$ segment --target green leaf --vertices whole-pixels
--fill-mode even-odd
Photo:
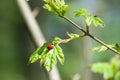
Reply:
[[[46,48],[47,43],[44,44],[35,50],[31,55],[29,59],[29,62],[32,63],[36,62],[37,60],[41,58],[41,54],[44,54],[46,50],[45,48]]]
[[[83,8],[77,11],[76,12],[75,16],[77,17],[82,16],[86,16],[88,13],[86,9]]]
[[[32,63],[36,62],[39,58],[40,57],[39,52],[39,50],[42,48],[40,47],[38,48],[37,49],[37,50],[33,52],[29,59],[29,62]]]
[[[93,16],[89,15],[85,18],[85,19],[87,26],[90,26],[93,20]]]
[[[113,57],[110,61],[110,65],[111,64],[114,71],[114,72],[118,72],[120,67],[120,57],[118,56]]]
[[[75,39],[80,37],[80,35],[67,32],[67,34],[70,38]]]
[[[106,68],[110,65],[107,63],[96,63],[91,66],[91,70],[96,73],[104,73]]]
[[[97,46],[91,49],[94,51],[103,52],[107,50],[108,49],[104,46],[100,45],[101,46]]]
[[[52,69],[52,65],[57,63],[56,57],[57,57],[60,63],[63,64],[64,64],[64,55],[60,46],[59,45],[55,45],[54,48],[55,49],[50,50],[46,55],[45,62],[44,60],[44,65],[47,70],[47,71],[51,71]]]
[[[110,79],[114,77],[114,72],[111,66],[110,66],[107,68],[106,69],[103,75],[103,78],[107,80],[108,79]]]
[[[54,55],[53,50],[53,49],[49,51],[46,55],[44,65],[47,70],[47,71],[51,71],[52,69],[52,65],[56,63],[55,53]]]
[[[97,46],[91,49],[94,51],[103,52],[108,50],[109,49],[102,45],[98,46]],[[106,45],[110,47],[115,47],[115,45],[113,44],[111,45]]]
[[[91,69],[93,72],[103,74],[104,79],[108,79],[113,77],[114,76],[114,72],[111,65],[107,63],[95,63],[97,64],[93,64],[91,67]]]
[[[45,4],[46,3],[43,7],[43,8],[47,9],[47,10],[52,12],[56,14],[61,17],[63,17],[66,12],[68,8],[68,5],[65,5],[65,1],[63,0],[44,0]]]
[[[91,49],[94,51],[103,52],[107,50],[108,50],[105,46],[101,45],[99,46],[97,46]],[[119,52],[120,52],[120,46],[117,44],[114,44],[110,45],[106,45],[108,46],[115,49]]]
[[[53,44],[58,44],[62,39],[58,37],[54,37]]]
[[[119,52],[120,52],[120,48],[119,44],[115,44],[113,48],[117,50]]]
[[[42,52],[40,59],[40,65],[42,65],[45,61],[46,57],[46,53],[47,54],[49,50],[47,48],[46,46]]]
[[[85,20],[86,25],[89,26],[93,23],[95,27],[99,26],[103,27],[105,24],[104,23],[99,17],[91,15],[91,14],[86,11],[88,10],[81,8],[83,9],[77,10],[79,11],[76,11],[75,15],[76,17],[83,16]]]
[[[52,11],[52,7],[51,9],[50,5],[46,4],[44,6],[45,9],[48,9],[48,11]]]
[[[64,55],[62,50],[60,46],[58,45],[56,45],[54,49],[54,53],[55,53],[58,59],[61,64],[64,64]]]
[[[118,71],[115,75],[115,79],[113,80],[120,80],[120,71]]]
[[[104,27],[105,24],[104,23],[99,17],[95,16],[93,18],[93,23],[95,27],[99,26]]]
[[[48,72],[49,70],[49,73],[52,69],[52,62],[50,58],[48,57],[49,58],[46,57],[44,65]]]
[[[49,43],[48,42],[43,44],[41,47],[37,48],[37,50],[33,52],[34,53],[30,56],[29,61],[31,63],[33,63],[40,59],[40,65],[42,65],[48,70],[46,71],[51,71],[52,69],[53,64],[56,64],[57,62],[57,57],[61,64],[65,63],[64,62],[64,55],[60,46],[57,44],[55,44],[61,40],[61,39],[57,37],[56,38],[54,44],[52,46],[54,47],[50,49],[48,49],[48,44],[51,44]]]

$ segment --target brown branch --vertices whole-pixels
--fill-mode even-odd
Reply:
[[[75,25],[73,26],[80,30],[84,33],[85,33],[86,36],[88,36],[94,40],[107,48],[113,52],[119,55],[120,55],[120,52],[119,52],[113,48],[109,46],[105,43],[100,40],[89,33],[87,32],[83,29],[81,28],[83,27],[81,27],[68,18],[66,16],[62,17],[69,22],[73,25]]]

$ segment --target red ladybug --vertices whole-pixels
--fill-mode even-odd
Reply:
[[[54,45],[52,43],[48,43],[47,47],[49,51],[50,50],[53,49]]]

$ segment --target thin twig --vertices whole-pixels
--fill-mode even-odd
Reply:
[[[99,43],[107,48],[113,52],[119,55],[120,55],[120,52],[119,52],[113,48],[109,46],[105,43],[100,40],[89,33],[87,32],[83,29],[81,28],[83,27],[81,27],[68,18],[66,16],[62,17],[69,22],[73,25],[75,25],[73,26],[80,30],[84,33],[85,33],[86,36],[88,36]]]

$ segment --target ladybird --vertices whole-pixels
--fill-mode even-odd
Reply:
[[[54,45],[52,43],[48,43],[47,47],[49,51],[50,50],[53,49]]]

